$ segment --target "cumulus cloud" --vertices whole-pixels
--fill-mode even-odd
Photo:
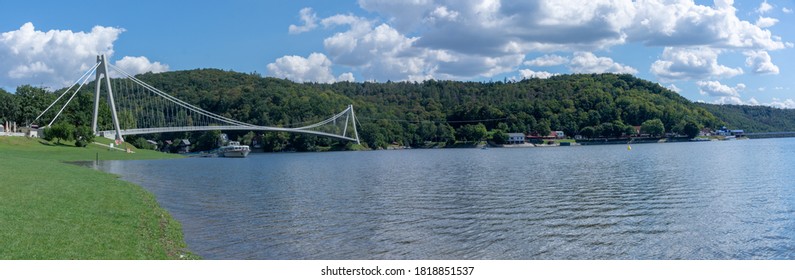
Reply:
[[[169,66],[158,62],[150,62],[148,58],[142,56],[140,57],[134,57],[126,56],[121,59],[115,62],[114,65],[118,67],[125,72],[129,74],[133,75],[150,72],[154,73],[158,73],[168,71]]]
[[[615,62],[609,57],[598,57],[592,53],[588,52],[576,52],[570,62],[570,68],[575,73],[624,73],[633,74],[637,73],[637,70],[631,67]]]
[[[666,51],[653,67],[654,74],[663,79],[700,79],[735,76],[743,73],[741,68],[731,68],[717,63],[717,57],[724,52],[767,51],[793,47],[766,28],[777,23],[776,19],[760,16],[756,23],[738,18],[734,2],[729,0],[714,1],[713,5],[700,5],[691,0],[592,0],[570,1],[545,0],[529,1],[475,1],[429,0],[396,1],[386,0],[358,0],[359,7],[379,17],[368,18],[347,14],[340,14],[320,19],[307,7],[299,12],[300,26],[292,25],[289,31],[294,34],[311,30],[318,26],[344,28],[323,40],[325,52],[335,65],[344,65],[360,71],[366,79],[413,80],[423,78],[464,78],[487,77],[517,70],[523,64],[530,67],[543,67],[567,64],[574,72],[612,72],[637,73],[636,69],[615,62],[611,59],[592,56],[594,52],[629,43],[638,43],[650,46],[667,46]],[[580,53],[571,59],[554,54],[523,61],[523,56],[533,52]],[[677,60],[685,51],[695,55],[693,61]],[[709,49],[713,52],[695,53],[701,49]],[[770,12],[766,6],[759,11]]]
[[[294,25],[290,25],[288,29],[290,34],[298,34],[312,30],[317,27],[317,17],[315,13],[314,13],[312,9],[307,7],[300,10],[299,16],[304,25],[300,26]]]
[[[76,32],[69,30],[53,30],[45,31],[37,30],[33,24],[29,22],[23,25],[17,30],[0,33],[0,40],[0,87],[12,87],[22,84],[41,85],[52,88],[58,88],[70,85],[84,72],[96,63],[96,56],[104,53],[109,60],[114,54],[113,44],[124,30],[120,28],[97,26],[93,27],[90,32]],[[145,57],[134,57],[126,56],[115,63],[120,68],[133,75],[146,72],[162,72],[168,70],[168,65],[150,61]]]
[[[47,87],[62,87],[72,83],[85,71],[95,64],[97,54],[105,54],[109,56],[113,54],[113,43],[124,30],[119,28],[96,26],[89,32],[74,32],[70,30],[54,30],[44,31],[36,30],[33,23],[27,22],[17,30],[0,33],[0,57],[2,61],[0,65],[0,86],[11,87],[21,84],[43,85]]]
[[[759,17],[756,22],[755,25],[761,28],[766,28],[771,27],[778,23],[780,21],[779,20],[775,18],[765,17]]]
[[[530,69],[520,69],[519,72],[523,79],[531,79],[533,78],[546,79],[551,77],[557,75],[557,74],[544,71],[534,71]]]
[[[664,80],[679,80],[702,79],[713,77],[732,77],[743,73],[742,68],[732,68],[718,64],[717,58],[721,51],[705,47],[697,48],[682,48],[666,47],[663,52],[661,59],[654,62],[651,67],[651,72],[658,77]]]
[[[269,76],[288,79],[299,83],[308,82],[331,83],[336,81],[331,69],[332,63],[323,53],[312,53],[306,58],[299,56],[286,56],[276,59],[276,61],[267,65],[268,73]]]
[[[783,7],[782,9],[782,13],[783,12],[788,14],[793,12],[793,10],[786,7]]]
[[[733,6],[733,1],[715,1],[715,7],[697,5],[691,1],[672,1],[668,2],[649,0],[649,1],[637,1],[638,7],[634,25],[627,29],[631,40],[638,40],[649,45],[664,46],[695,46],[704,45],[716,48],[748,48],[771,50],[786,48],[784,43],[773,37],[770,31],[761,28],[750,22],[739,19]]]
[[[765,0],[760,5],[756,10],[758,14],[764,14],[770,12],[774,7],[771,5]]]
[[[734,96],[722,96],[711,103],[718,104],[745,105],[756,106],[766,106],[783,109],[795,109],[795,100],[789,98],[785,99],[773,98],[771,102],[765,103],[760,102],[753,97],[745,101],[743,101],[740,97]]]
[[[569,62],[569,58],[557,55],[550,55],[548,54],[543,56],[536,58],[532,60],[526,61],[522,64],[529,66],[546,67],[554,66],[563,65]]]
[[[677,84],[671,84],[667,86],[666,87],[666,88],[672,91],[679,93],[681,92],[681,89],[677,86],[675,85]]]
[[[722,84],[718,81],[699,81],[696,83],[699,88],[701,94],[704,95],[723,97],[739,97],[740,96],[739,92],[745,89],[746,86],[743,84],[739,84],[734,87]]]
[[[748,51],[743,53],[746,55],[746,65],[752,68],[754,73],[761,74],[779,74],[779,67],[772,63],[772,60],[769,54],[765,51]]]
[[[769,104],[768,105],[772,107],[775,107],[785,109],[795,109],[795,100],[791,99],[787,99],[783,100],[777,98],[773,98],[773,101]]]
[[[351,82],[355,82],[355,77],[354,79],[353,73],[349,72],[345,72],[347,73],[344,73],[339,76],[338,75],[337,81],[344,81]]]

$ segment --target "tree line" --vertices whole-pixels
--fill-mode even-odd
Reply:
[[[683,134],[704,128],[718,128],[727,124],[710,112],[711,108],[693,103],[658,84],[622,74],[579,74],[555,76],[548,79],[530,79],[514,82],[470,82],[429,80],[422,82],[340,82],[332,84],[296,83],[284,79],[264,78],[259,75],[212,69],[140,74],[138,78],[191,104],[233,119],[259,125],[291,127],[306,122],[317,122],[344,109],[349,104],[353,104],[359,124],[359,133],[366,148],[378,149],[393,145],[421,147],[432,143],[442,145],[485,140],[502,141],[507,138],[506,133],[520,133],[546,135],[553,131],[562,131],[568,136],[581,135],[585,137],[617,137],[632,134],[637,125],[650,135],[661,135],[667,132]],[[30,86],[20,86],[14,95],[0,90],[0,120],[10,120],[22,124],[29,123],[65,89],[50,91]],[[309,135],[271,132],[255,132],[258,136],[243,132],[226,132],[232,139],[259,140],[266,151],[296,150],[311,151],[327,147],[351,149],[350,143]],[[60,119],[77,127],[90,125],[93,99],[93,84],[88,84],[79,94]],[[186,138],[195,143],[204,142],[218,132],[172,133],[127,138],[129,142],[143,143],[143,138],[159,141]],[[109,111],[102,101],[100,128],[110,128]],[[194,144],[197,148],[212,148],[213,144]]]

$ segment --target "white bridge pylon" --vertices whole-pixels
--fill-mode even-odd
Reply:
[[[95,134],[102,136],[111,136],[118,141],[123,141],[125,135],[151,134],[156,133],[206,131],[214,130],[265,131],[300,133],[328,137],[360,143],[353,106],[349,105],[346,109],[329,118],[317,123],[293,128],[265,126],[251,124],[239,121],[210,112],[181,100],[154,87],[138,79],[115,66],[108,63],[104,55],[98,55],[96,64],[92,67],[35,119],[40,118],[76,86],[79,85],[48,125],[52,125],[69,103],[95,72],[95,87],[92,129]],[[100,99],[104,83],[107,104],[111,114],[113,126],[111,130],[99,130],[98,121],[100,109]],[[115,71],[123,79],[110,79],[109,69]]]

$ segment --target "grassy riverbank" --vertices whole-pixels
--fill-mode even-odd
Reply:
[[[139,151],[133,154],[117,151],[109,151],[107,147],[92,144],[85,148],[64,145],[50,144],[41,140],[18,137],[0,137],[0,259],[176,259],[193,256],[186,252],[180,225],[164,210],[158,206],[153,195],[139,186],[119,180],[114,175],[66,163],[63,161],[93,161],[98,155],[100,160],[117,159],[148,159],[177,157],[150,151]]]

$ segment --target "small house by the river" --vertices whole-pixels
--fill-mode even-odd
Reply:
[[[178,145],[178,153],[189,153],[190,151],[190,146],[191,144],[189,140],[187,139],[181,139]]]
[[[521,133],[508,133],[508,139],[507,143],[510,144],[524,144],[525,142],[525,134]]]

